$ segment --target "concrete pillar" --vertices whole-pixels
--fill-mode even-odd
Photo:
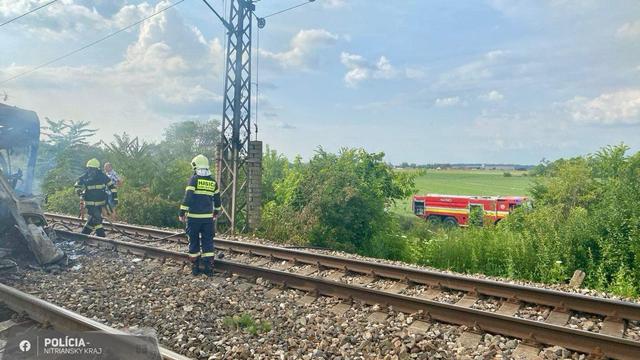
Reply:
[[[254,231],[259,227],[261,219],[262,181],[262,141],[250,141],[249,145],[247,163],[248,176],[247,183],[247,219],[248,231]]]

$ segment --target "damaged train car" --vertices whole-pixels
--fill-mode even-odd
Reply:
[[[54,245],[45,229],[47,225],[40,203],[37,198],[33,196],[33,190],[36,164],[40,134],[40,120],[35,112],[0,104],[0,255],[8,256],[25,248],[29,250],[40,265],[52,264],[59,261],[64,257],[64,253]]]

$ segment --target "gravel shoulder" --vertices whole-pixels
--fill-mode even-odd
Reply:
[[[508,283],[554,290],[590,296],[631,302],[640,303],[640,297],[636,298],[626,298],[610,293],[581,287],[577,288],[564,283],[554,284],[547,284],[524,280],[520,280],[501,277],[488,276],[483,274],[471,274],[461,273],[424,266],[398,261],[367,257],[355,254],[331,250],[308,248],[303,247],[298,250],[334,256],[337,256],[379,263],[438,272],[448,274],[453,274],[470,278],[485,279],[498,281]],[[289,247],[289,245],[253,237],[237,236],[233,237],[221,237],[230,240],[234,240],[272,246]]]
[[[66,248],[75,247],[74,256],[69,269],[57,269],[47,272],[33,268],[19,268],[16,273],[2,275],[2,282],[114,327],[136,333],[155,334],[161,344],[182,354],[197,359],[483,359],[488,358],[509,359],[519,340],[488,334],[483,335],[478,346],[466,349],[457,342],[467,328],[428,321],[428,330],[415,334],[409,328],[420,318],[420,314],[403,314],[389,308],[353,303],[343,315],[331,311],[340,301],[334,298],[321,297],[307,305],[300,300],[307,294],[294,290],[275,289],[261,277],[252,282],[235,276],[193,277],[183,264],[171,261],[164,262],[85,247],[79,244],[67,243]],[[245,315],[256,325],[257,330],[242,326],[230,320]],[[573,359],[583,359],[584,355],[564,351]],[[387,313],[384,320],[374,319],[373,314]]]

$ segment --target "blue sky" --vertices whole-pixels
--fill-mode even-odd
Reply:
[[[258,122],[260,139],[289,156],[310,156],[319,145],[331,151],[347,146],[385,152],[390,162],[499,162],[536,163],[544,157],[550,159],[593,152],[603,145],[623,142],[640,151],[640,2],[633,0],[602,1],[588,0],[385,1],[379,0],[319,0],[299,8],[268,19],[266,28],[260,31],[260,50],[254,41],[255,59],[259,57],[260,88]],[[43,117],[91,121],[105,140],[122,131],[151,140],[159,139],[165,126],[179,120],[219,118],[221,111],[224,29],[200,0],[188,0],[131,30],[30,75],[0,85],[0,93],[9,93],[8,103],[37,111]],[[0,81],[123,27],[168,5],[170,1],[63,0],[0,29]],[[0,0],[0,21],[47,2],[42,0]],[[257,5],[257,15],[265,15],[299,3],[287,0],[262,0]],[[222,11],[226,1],[212,0],[212,4]]]

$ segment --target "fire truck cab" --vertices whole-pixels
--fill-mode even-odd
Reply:
[[[522,205],[529,200],[525,197],[513,196],[466,196],[431,194],[425,195],[415,195],[412,200],[412,209],[414,214],[429,221],[440,222],[452,226],[469,226],[470,214],[475,211],[482,212],[483,223],[491,223],[495,224],[512,212],[515,208]]]

